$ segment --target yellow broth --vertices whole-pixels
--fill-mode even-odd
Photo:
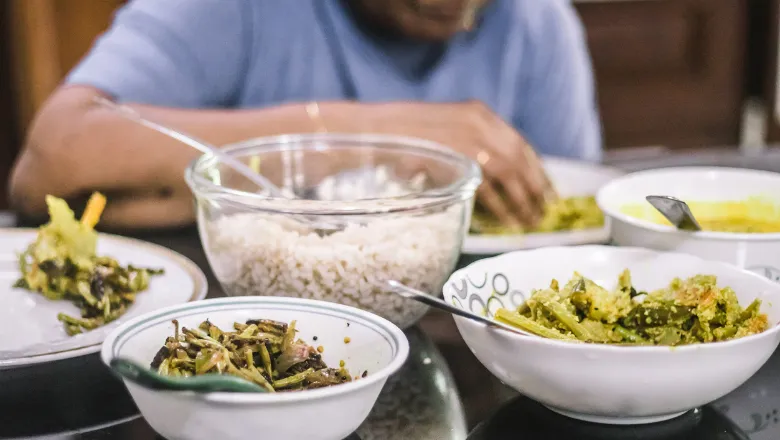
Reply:
[[[780,203],[764,198],[754,197],[743,201],[705,202],[688,202],[692,212],[704,230],[716,232],[745,233],[780,233]],[[671,224],[647,202],[640,204],[626,205],[620,210],[625,214],[659,224],[669,225]]]

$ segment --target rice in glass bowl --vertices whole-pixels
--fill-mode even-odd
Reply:
[[[394,279],[436,296],[456,263],[472,211],[475,190],[482,180],[477,163],[444,146],[418,139],[379,135],[312,134],[260,138],[225,147],[223,151],[255,168],[294,198],[273,198],[209,155],[201,156],[188,169],[185,177],[195,197],[198,228],[208,260],[224,290],[229,296],[292,296],[330,301],[357,307],[377,314],[404,328],[411,326],[428,311],[426,306],[397,296],[384,287],[385,280]],[[345,229],[330,233],[318,232],[314,226],[324,224],[345,224]]]

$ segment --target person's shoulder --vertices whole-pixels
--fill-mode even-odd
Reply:
[[[514,25],[520,27],[530,38],[548,38],[550,33],[560,32],[565,29],[578,30],[580,25],[576,11],[571,0],[497,0],[503,2],[513,20]]]
[[[315,8],[315,1],[311,1],[307,0],[303,1],[256,0],[241,0],[251,4],[253,13],[258,20],[266,20],[274,22],[284,21],[307,20],[315,17],[316,13]]]
[[[498,0],[504,2],[506,6],[513,8],[519,18],[524,21],[535,20],[559,20],[572,14],[575,9],[571,0]]]
[[[313,7],[312,1],[246,0],[130,0],[119,12],[120,16],[130,13],[143,13],[150,17],[159,17],[166,14],[170,11],[176,11],[174,15],[183,20],[191,18],[217,18],[228,13],[240,13],[246,19],[257,21],[276,21],[311,15],[311,11]]]

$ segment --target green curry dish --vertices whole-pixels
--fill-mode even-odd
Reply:
[[[40,228],[36,239],[19,257],[19,269],[22,276],[13,286],[40,293],[50,300],[67,300],[75,304],[80,310],[80,318],[61,313],[57,317],[63,324],[67,333],[73,335],[102,326],[121,317],[134,302],[136,294],[147,289],[153,276],[163,274],[162,270],[122,266],[113,258],[96,256],[97,234],[94,228],[105,204],[105,199],[96,193],[90,200],[80,222],[65,201],[48,195],[46,199],[50,215],[50,222]]]
[[[630,272],[626,270],[620,275],[616,289],[611,292],[576,272],[571,280],[561,288],[557,280],[553,280],[548,288],[534,291],[528,300],[515,311],[499,308],[495,319],[543,337],[576,342],[633,345],[654,345],[673,346],[723,341],[760,333],[768,328],[767,315],[760,313],[761,302],[757,299],[743,309],[735,293],[730,287],[718,287],[716,276],[698,275],[685,279],[675,279],[665,288],[648,293],[638,290],[632,285]]]
[[[600,228],[604,226],[605,222],[604,215],[597,205],[595,197],[591,196],[579,196],[559,199],[546,205],[544,215],[538,225],[531,229],[522,229],[510,228],[504,225],[496,218],[480,206],[477,206],[472,217],[470,232],[474,234],[495,235],[530,233],[545,233]]]
[[[207,374],[231,374],[257,384],[270,392],[294,391],[332,386],[352,381],[349,371],[344,368],[329,368],[322,359],[320,352],[296,337],[296,320],[288,324],[265,319],[234,323],[232,331],[222,330],[207,320],[203,322],[196,328],[179,328],[179,323],[174,320],[174,336],[168,337],[152,361],[150,367],[161,375],[184,377]]]

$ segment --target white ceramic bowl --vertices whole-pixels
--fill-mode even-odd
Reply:
[[[780,319],[780,285],[755,274],[724,263],[707,261],[695,256],[642,249],[601,246],[557,247],[515,252],[479,261],[454,273],[444,286],[444,298],[447,302],[478,313],[487,308],[491,316],[500,307],[514,308],[523,303],[532,290],[547,287],[553,278],[565,283],[577,271],[608,288],[613,288],[621,271],[626,268],[631,269],[633,282],[637,289],[650,290],[665,287],[673,278],[704,274],[717,275],[719,285],[732,287],[744,306],[757,297],[763,300],[762,310],[768,314],[772,328],[761,334],[726,342],[674,347],[632,347],[573,343],[520,335],[493,329],[460,317],[454,318],[460,333],[476,357],[498,378],[516,390],[567,416],[592,422],[616,424],[651,423],[675,417],[686,411],[722,397],[749,379],[768,359],[780,341],[780,328],[775,325]]]
[[[683,200],[694,202],[740,201],[752,197],[777,197],[780,192],[780,173],[731,168],[705,167],[682,167],[642,171],[617,178],[600,189],[597,195],[597,203],[611,221],[611,234],[614,244],[688,253],[709,259],[731,263],[763,275],[775,281],[780,281],[780,233],[752,234],[725,233],[704,231],[695,233],[679,231],[670,226],[661,225],[626,214],[621,210],[626,206],[646,203],[645,196],[653,194],[674,196]]]
[[[171,307],[138,317],[117,328],[104,342],[100,356],[106,365],[117,355],[148,365],[167,337],[173,334],[172,319],[178,319],[182,326],[196,326],[207,318],[220,328],[231,328],[234,322],[244,322],[248,319],[266,318],[286,322],[297,320],[298,336],[311,344],[324,347],[323,359],[330,366],[337,366],[342,359],[353,376],[368,371],[367,377],[349,383],[326,388],[296,392],[268,394],[219,393],[201,394],[150,390],[126,381],[126,386],[146,421],[159,433],[169,439],[200,440],[257,438],[331,440],[344,438],[357,429],[369,413],[387,379],[403,365],[409,353],[409,345],[404,333],[389,321],[359,309],[327,302],[293,298],[259,297],[239,297],[214,299]],[[345,337],[351,338],[348,344],[343,341]]]

